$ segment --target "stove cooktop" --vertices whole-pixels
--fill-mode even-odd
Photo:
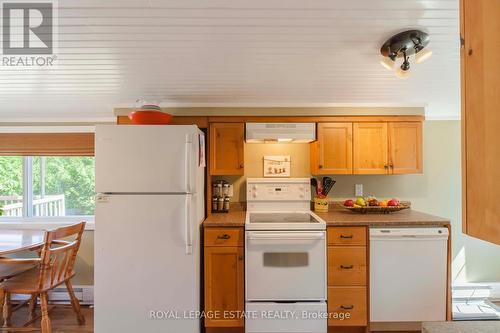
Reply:
[[[308,211],[304,212],[271,212],[268,211],[264,212],[247,212],[245,227],[248,230],[326,230],[326,223],[320,218],[312,212]]]

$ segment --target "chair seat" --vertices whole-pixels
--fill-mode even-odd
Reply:
[[[11,278],[17,275],[34,268],[36,267],[36,264],[0,264],[0,281]]]
[[[9,293],[16,294],[28,294],[39,293],[50,289],[50,285],[40,288],[39,284],[40,280],[40,273],[39,269],[32,269],[26,271],[11,278],[5,281],[0,284],[0,288]],[[73,277],[75,274],[74,272],[69,276]],[[63,279],[60,283],[64,283]]]

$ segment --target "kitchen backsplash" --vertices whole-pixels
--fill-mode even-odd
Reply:
[[[246,177],[263,177],[263,157],[267,155],[290,155],[291,161],[291,177],[310,177],[309,144],[245,144],[245,176],[227,176],[213,177],[214,180],[223,179],[233,184],[233,192],[232,202],[242,202],[246,201]],[[397,197],[404,199],[415,196],[418,193],[426,193],[426,183],[418,181],[426,178],[421,175],[333,175],[332,178],[337,182],[331,191],[329,196],[331,199],[338,200],[354,197],[354,184],[363,184],[365,196],[372,195],[382,198]]]
[[[309,162],[310,149],[308,143],[287,144],[279,143],[264,143],[262,144],[245,144],[245,153],[244,157],[245,169],[245,176],[221,176],[211,178],[214,180],[224,179],[233,185],[233,194],[232,201],[237,202],[246,201],[246,177],[259,178],[263,177],[263,156],[289,155],[291,160],[291,177],[310,177],[310,160]]]

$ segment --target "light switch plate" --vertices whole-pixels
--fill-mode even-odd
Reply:
[[[355,195],[356,197],[363,196],[363,184],[355,184]]]

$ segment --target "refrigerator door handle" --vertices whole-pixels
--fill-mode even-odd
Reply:
[[[193,172],[192,169],[192,160],[191,162],[193,150],[192,147],[193,142],[192,137],[190,134],[186,135],[186,168],[185,172],[186,182],[186,189],[187,193],[193,193],[192,186],[192,180],[191,180]]]
[[[189,196],[186,199],[186,208],[185,229],[185,247],[186,255],[192,255],[193,251],[193,245],[191,227],[191,202],[192,198],[193,197]]]

